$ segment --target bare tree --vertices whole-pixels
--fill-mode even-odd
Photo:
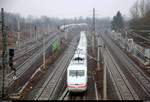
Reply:
[[[150,22],[149,24],[150,20],[150,0],[138,0],[138,2],[137,0],[133,6],[130,11],[132,15],[132,18],[129,23],[130,29],[138,34],[143,37],[148,38],[150,37],[149,34],[150,26]],[[143,39],[139,38],[137,38],[135,37],[136,40],[145,42]]]
[[[138,5],[138,1],[136,1],[132,8],[131,7],[130,12],[133,18],[139,18],[139,12]]]
[[[130,12],[133,18],[135,18],[144,17],[146,13],[150,11],[150,1],[148,0],[137,0],[133,6],[130,10]]]

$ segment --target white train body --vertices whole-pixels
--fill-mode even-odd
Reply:
[[[76,50],[74,55],[68,67],[67,72],[67,87],[70,92],[79,92],[86,91],[87,87],[87,41],[86,36],[84,31],[82,31],[80,37],[79,43],[77,47],[77,50]]]

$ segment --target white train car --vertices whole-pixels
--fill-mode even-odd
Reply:
[[[74,55],[68,67],[67,72],[67,87],[70,92],[81,92],[86,91],[87,87],[87,41],[86,36],[84,31],[82,31],[80,37],[79,43],[77,47],[77,50],[76,50]]]

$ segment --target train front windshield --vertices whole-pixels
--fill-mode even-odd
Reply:
[[[70,70],[69,72],[69,76],[75,77],[76,75],[76,77],[79,76],[81,77],[84,76],[84,70]]]

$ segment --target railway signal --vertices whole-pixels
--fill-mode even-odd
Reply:
[[[37,26],[35,24],[34,28],[35,34],[35,40],[38,41],[37,34]]]
[[[12,71],[13,69],[15,72],[15,68],[13,66],[13,61],[14,53],[14,49],[9,49],[9,65]]]

